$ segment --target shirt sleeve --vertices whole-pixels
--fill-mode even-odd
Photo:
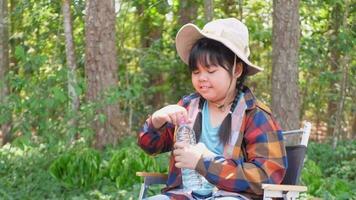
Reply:
[[[146,121],[141,132],[139,133],[138,138],[138,145],[147,153],[151,155],[155,155],[161,153],[167,152],[172,150],[173,144],[174,131],[174,127],[173,125],[168,123],[159,129],[154,128],[153,124],[152,123],[151,117],[149,117]]]
[[[271,116],[263,110],[256,108],[246,115],[243,138],[246,149],[246,158],[241,157],[238,159],[227,159],[220,155],[212,158],[201,158],[196,166],[196,170],[206,178],[210,182],[215,185],[220,189],[235,192],[245,192],[257,194],[259,195],[263,193],[261,186],[262,183],[270,183],[277,184],[281,183],[285,174],[287,165],[285,146],[284,146],[282,133],[279,126]]]
[[[151,155],[154,155],[170,151],[173,149],[174,139],[174,133],[175,127],[172,123],[167,123],[160,128],[158,129],[154,128],[151,117],[149,117],[145,122],[143,127],[139,134],[138,135],[138,145],[147,153]],[[182,100],[178,102],[178,105],[182,105]]]

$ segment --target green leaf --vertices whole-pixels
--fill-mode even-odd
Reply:
[[[25,51],[23,47],[21,46],[16,46],[15,49],[15,57],[19,60],[25,61],[26,59]]]

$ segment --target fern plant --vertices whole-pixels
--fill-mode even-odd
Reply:
[[[65,153],[56,159],[50,166],[49,170],[52,176],[58,180],[67,188],[85,188],[90,186],[98,180],[100,179],[100,171],[101,157],[99,153],[95,150],[90,148],[86,148],[82,149],[75,148]]]
[[[135,144],[131,142],[131,145],[121,148],[118,150],[114,151],[113,155],[110,161],[109,161],[106,174],[111,180],[115,181],[118,188],[123,188],[134,185],[136,183],[140,183],[140,178],[136,176],[136,172],[139,171],[162,172],[167,172],[168,166],[168,161],[164,155],[153,157],[148,155],[144,152]]]

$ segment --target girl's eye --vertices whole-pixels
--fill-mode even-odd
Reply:
[[[212,74],[216,72],[216,70],[212,70],[207,72],[210,74]]]
[[[191,72],[196,75],[197,74],[199,74],[199,70],[194,70],[196,71]]]

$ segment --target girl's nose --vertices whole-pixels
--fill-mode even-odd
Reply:
[[[200,81],[207,81],[207,78],[206,73],[200,73],[198,79]]]

